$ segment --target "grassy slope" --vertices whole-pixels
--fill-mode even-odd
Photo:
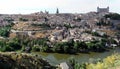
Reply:
[[[92,63],[86,64],[86,69],[119,69],[120,65],[120,55],[116,54],[114,54],[112,55],[107,57],[101,61],[99,61],[96,63]]]

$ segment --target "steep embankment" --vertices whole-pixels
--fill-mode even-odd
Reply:
[[[21,53],[21,54],[13,52],[8,52],[4,53],[0,52],[0,69],[56,69],[52,66],[46,61],[39,56],[35,55],[37,56],[34,56],[29,54]]]
[[[107,57],[102,60],[95,62],[91,63],[87,63],[86,65],[86,69],[120,69],[120,55],[118,54],[114,54],[112,55]]]

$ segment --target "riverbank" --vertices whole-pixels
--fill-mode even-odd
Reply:
[[[112,49],[108,51],[103,52],[101,53],[97,52],[83,53],[78,53],[77,55],[71,54],[73,55],[69,54],[64,54],[56,53],[52,53],[38,52],[32,52],[32,54],[35,54],[42,55],[40,56],[44,58],[53,65],[56,65],[62,62],[68,61],[70,58],[75,58],[79,63],[88,62],[89,60],[98,59],[102,59],[107,57],[108,56],[113,55],[111,54],[116,53],[120,54],[120,48],[118,47],[113,49]]]
[[[67,66],[73,69],[119,69],[120,63],[120,54],[116,53],[115,53],[111,55],[106,57],[107,58],[101,59],[103,60],[99,59],[94,59],[88,62],[86,62],[81,64],[76,61],[76,59],[72,58],[74,59],[70,59],[69,62],[68,60],[69,66]],[[64,69],[68,69],[70,68],[62,68]],[[63,65],[62,67],[64,67]]]
[[[108,56],[102,60],[101,60],[94,62],[90,62],[86,63],[86,69],[119,69],[120,63],[120,54],[115,53],[110,56]]]
[[[119,54],[120,56],[120,48],[115,48],[113,49],[102,53],[90,52],[89,54],[85,53],[87,54],[83,53],[78,53],[77,55],[63,54],[55,53],[51,53],[35,52],[29,53],[13,52],[0,52],[0,68],[5,69],[12,69],[16,68],[20,69],[22,68],[27,69],[27,68],[31,69],[35,68],[33,69],[46,69],[46,67],[49,67],[49,69],[54,69],[56,68],[52,66],[55,66],[63,62],[67,62],[72,58],[73,58],[78,62],[77,65],[79,64],[80,65],[84,63],[86,63],[86,68],[96,69],[96,67],[98,67],[97,69],[100,69],[99,66],[102,67],[103,67],[102,65],[112,61],[112,63],[110,65],[113,65],[112,67],[112,69],[116,67],[114,65],[118,65],[119,65],[119,64],[120,63],[116,61],[116,58],[117,55],[120,57]],[[101,61],[105,61],[103,62],[99,62]],[[118,63],[118,64],[115,63],[116,62]],[[100,68],[103,69],[105,68]],[[117,54],[116,56],[116,52]],[[113,61],[112,59],[113,57]],[[100,61],[98,61],[99,59]],[[109,67],[109,63],[108,65]]]

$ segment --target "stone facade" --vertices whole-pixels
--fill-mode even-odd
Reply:
[[[101,8],[97,7],[97,12],[100,13],[109,13],[109,7],[105,8]]]

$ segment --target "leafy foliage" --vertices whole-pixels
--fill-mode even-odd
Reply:
[[[120,14],[116,13],[109,13],[111,14],[107,14],[103,17],[108,18],[115,20],[120,20]]]
[[[25,18],[19,18],[19,21],[24,21],[24,22],[29,20]]]
[[[6,27],[1,27],[0,30],[0,36],[7,37],[9,36],[10,31],[11,27],[9,26],[4,26]]]
[[[115,66],[116,68],[115,64],[116,66],[116,61],[120,61],[118,58],[120,57],[118,54],[114,54],[114,55],[109,56],[106,58],[102,60],[104,61],[101,62],[99,61],[95,63],[87,63],[86,65],[86,69],[109,69],[109,68],[114,69]],[[111,68],[111,67],[112,67],[113,68]]]
[[[77,62],[74,58],[71,58],[68,62],[73,68],[74,69],[115,69],[119,68],[120,62],[120,55],[118,54],[114,54],[112,55],[107,57],[102,60],[100,59],[96,61],[96,59],[93,59],[94,62],[86,62],[81,64]]]

